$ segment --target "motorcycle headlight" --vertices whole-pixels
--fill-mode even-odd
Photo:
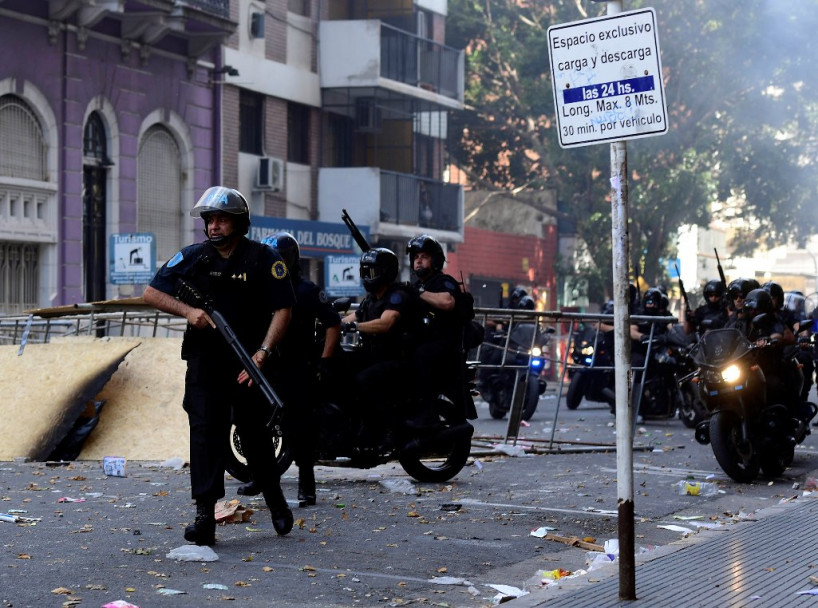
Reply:
[[[581,354],[584,355],[589,356],[593,354],[594,352],[594,347],[590,345],[586,346],[581,349]]]
[[[733,383],[739,380],[741,375],[741,370],[737,365],[733,364],[722,370],[721,375],[722,379],[726,382]]]
[[[540,357],[542,356],[542,352],[541,348],[537,347],[533,347],[530,352],[531,356],[534,357]]]

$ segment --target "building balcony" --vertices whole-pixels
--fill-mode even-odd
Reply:
[[[48,0],[48,20],[55,22],[66,22],[74,24],[82,31],[91,29],[104,34],[118,36],[127,41],[146,46],[155,46],[173,52],[183,52],[192,58],[199,57],[214,46],[219,44],[236,30],[237,24],[230,20],[230,0]]]
[[[425,38],[420,37],[377,20],[353,20],[349,21],[323,21],[319,24],[321,89],[343,89],[360,92],[360,97],[367,97],[415,99],[442,110],[462,110],[464,106],[464,57],[462,52]]]
[[[423,231],[445,242],[463,242],[463,193],[462,186],[412,175],[387,171],[373,167],[356,167],[352,168],[321,168],[319,172],[319,217],[322,221],[335,222],[340,220],[343,209],[347,209],[356,223],[369,226],[371,236],[383,239],[408,239]]]

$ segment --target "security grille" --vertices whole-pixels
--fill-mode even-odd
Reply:
[[[157,262],[165,262],[182,247],[182,174],[180,150],[174,138],[166,128],[159,126],[153,126],[147,131],[140,146],[138,162],[138,232],[154,232],[157,245]]]
[[[39,246],[34,244],[0,242],[0,313],[7,314],[18,314],[37,307],[37,299],[39,268]]]
[[[6,95],[0,98],[0,167],[0,176],[31,179],[41,181],[46,180],[46,147],[38,120],[25,104],[14,95]]]

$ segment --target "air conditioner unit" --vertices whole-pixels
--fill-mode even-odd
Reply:
[[[356,130],[360,132],[380,132],[381,128],[381,109],[377,106],[375,98],[358,98],[356,101],[355,124]]]
[[[283,189],[284,185],[284,171],[283,160],[269,157],[263,157],[258,159],[259,160],[256,185],[258,189],[263,190],[279,191]]]

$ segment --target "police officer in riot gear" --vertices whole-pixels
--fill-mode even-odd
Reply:
[[[231,419],[239,430],[250,470],[261,485],[265,501],[271,512],[273,525],[279,536],[289,533],[293,525],[293,517],[282,491],[276,461],[272,434],[266,424],[270,416],[269,406],[227,343],[215,328],[215,323],[204,310],[192,307],[175,298],[177,279],[187,280],[213,302],[214,308],[223,315],[246,350],[257,349],[251,358],[260,369],[285,335],[295,298],[286,265],[274,251],[245,237],[250,224],[247,202],[238,191],[224,187],[212,187],[205,192],[190,213],[204,220],[206,241],[183,248],[157,272],[144,294],[147,303],[163,311],[185,317],[188,322],[182,345],[182,357],[187,363],[183,406],[188,415],[190,431],[191,490],[197,509],[195,522],[185,528],[184,538],[199,545],[215,544],[215,503],[225,494],[224,473]]]
[[[656,324],[649,321],[645,321],[638,323],[632,323],[630,327],[630,335],[633,343],[632,348],[632,365],[637,368],[644,365],[647,348],[646,343],[650,336],[652,325],[654,337],[667,333],[669,324]],[[642,300],[642,307],[641,316],[667,316],[669,303],[667,296],[658,288],[654,287],[647,290]]]
[[[800,396],[802,401],[807,401],[813,382],[813,375],[815,368],[812,350],[810,346],[810,333],[813,321],[807,320],[802,308],[797,305],[791,308],[784,303],[796,303],[802,305],[804,298],[792,292],[785,293],[780,284],[769,280],[763,285],[763,289],[767,291],[771,297],[773,310],[796,337],[799,346],[794,349],[794,356],[802,367],[804,381]],[[802,333],[802,321],[804,330]]]
[[[333,308],[324,291],[314,283],[303,277],[300,264],[300,247],[294,236],[286,232],[280,232],[261,240],[280,255],[285,262],[296,294],[296,302],[292,310],[292,318],[286,333],[277,350],[273,375],[278,381],[284,403],[284,423],[290,449],[298,469],[298,500],[301,507],[316,504],[314,465],[316,447],[314,434],[310,432],[319,396],[317,378],[327,382],[340,338],[340,317]],[[262,490],[254,480],[237,490],[240,495],[256,495]],[[323,345],[316,343],[316,321],[323,333]]]
[[[447,380],[457,376],[460,370],[460,354],[462,343],[464,322],[457,317],[456,300],[460,288],[456,279],[442,272],[445,261],[443,249],[439,242],[429,235],[423,234],[413,238],[408,242],[407,251],[412,269],[417,279],[412,285],[418,295],[422,324],[413,358],[418,396],[425,402],[435,398],[445,387]]]
[[[360,262],[360,275],[367,294],[357,309],[343,318],[342,332],[358,331],[360,341],[360,349],[354,353],[352,365],[355,375],[356,392],[364,408],[368,422],[359,441],[363,451],[376,450],[385,446],[376,444],[387,430],[394,412],[390,412],[384,398],[396,391],[404,390],[408,358],[412,351],[411,337],[417,329],[417,312],[416,297],[408,287],[396,282],[399,264],[397,257],[391,250],[384,248],[373,248],[363,253]]]
[[[723,328],[729,319],[724,299],[725,287],[722,281],[718,279],[711,279],[705,285],[703,292],[705,303],[697,307],[690,316],[685,315],[684,331],[688,334],[698,331],[702,333],[707,330]]]

